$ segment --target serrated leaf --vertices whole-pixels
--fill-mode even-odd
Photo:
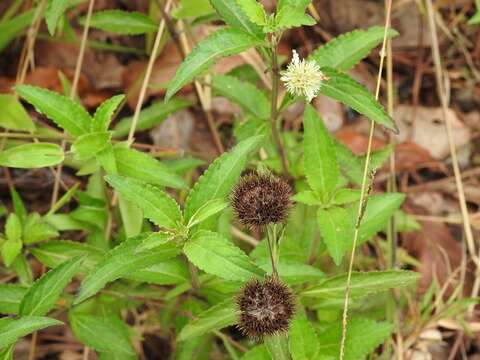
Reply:
[[[49,33],[52,37],[54,35],[59,20],[63,15],[66,10],[70,4],[70,0],[48,0],[47,5],[45,11],[45,19]]]
[[[22,105],[15,96],[8,94],[0,94],[0,109],[2,109],[0,116],[0,126],[4,128],[9,130],[13,130],[33,132],[35,131],[35,125],[27,112]]]
[[[275,17],[275,28],[279,30],[282,29],[287,29],[304,25],[311,26],[315,24],[316,22],[312,17],[305,13],[308,6],[311,2],[311,0],[287,0],[283,1],[280,1],[277,7],[277,14]]]
[[[359,200],[361,194],[361,190],[345,188],[339,190],[335,193],[333,198],[332,200],[332,204],[339,205],[347,204],[355,201]]]
[[[140,113],[137,125],[136,126],[136,131],[140,131],[149,129],[162,123],[168,116],[177,111],[186,108],[192,104],[190,101],[180,98],[173,98],[166,102],[156,102],[149,106],[143,109]],[[119,119],[121,120],[114,126],[114,137],[120,137],[128,134],[132,124],[133,118],[132,116]]]
[[[315,283],[323,280],[325,276],[322,271],[314,267],[295,260],[292,260],[287,257],[281,257],[278,264],[278,274],[283,281],[290,285],[295,285],[301,283],[310,282]],[[262,257],[255,261],[259,267],[269,274],[272,274],[272,267],[270,258]]]
[[[10,213],[5,224],[5,234],[8,240],[15,241],[21,241],[22,233],[22,225],[19,217],[14,213]]]
[[[245,14],[246,14],[251,21],[256,24],[262,26],[266,24],[266,18],[267,16],[263,5],[256,0],[236,0],[237,3]]]
[[[262,345],[258,345],[251,349],[243,355],[241,359],[244,360],[271,360],[270,356],[265,346],[266,345],[260,344]]]
[[[18,33],[29,26],[32,22],[35,11],[34,9],[21,13],[21,14],[7,21],[0,23],[0,52],[4,50],[9,43],[14,39],[15,39]]]
[[[200,230],[189,239],[184,246],[184,252],[190,261],[203,271],[230,280],[238,280],[245,281],[255,277],[263,276],[263,271],[256,266],[242,250],[218,233],[204,230]]]
[[[20,338],[38,330],[51,326],[64,324],[62,322],[48,317],[29,316],[25,316],[17,319],[3,318],[0,321],[0,349],[16,342]]]
[[[30,244],[50,239],[50,238],[58,236],[58,231],[49,224],[42,219],[38,213],[31,213],[27,218],[24,225],[23,240],[24,244]]]
[[[384,109],[366,89],[360,84],[347,75],[343,74],[332,68],[325,67],[320,69],[328,79],[322,82],[319,93],[323,94],[341,102],[373,121],[391,130],[398,134],[398,129],[392,118],[388,115]]]
[[[248,82],[239,80],[239,79],[233,76],[223,75],[218,75],[213,77],[212,86],[217,93],[225,97],[260,119],[268,119],[270,115],[270,105],[269,101],[262,91],[252,84]]]
[[[56,165],[60,163],[64,160],[64,153],[60,146],[56,144],[46,143],[28,143],[30,144],[19,145],[0,152],[0,166],[15,168],[38,168]]]
[[[182,189],[187,187],[186,181],[170,170],[166,165],[149,155],[145,153],[129,148],[122,146],[114,146],[113,150],[119,174],[124,176],[133,178],[147,182],[154,185],[171,187],[178,189]]]
[[[153,249],[154,248],[163,245],[168,242],[173,240],[175,238],[175,234],[173,234],[169,232],[153,232],[155,233],[148,234],[139,246],[137,247],[136,252],[139,252]]]
[[[79,303],[95,294],[100,290],[108,283],[136,271],[153,265],[157,263],[175,256],[181,251],[173,242],[168,242],[151,250],[143,252],[136,252],[137,248],[144,239],[143,234],[129,239],[106,253],[103,259],[98,264],[93,271],[90,272],[81,283],[80,291],[74,303]]]
[[[113,115],[119,106],[125,98],[125,95],[121,94],[112,97],[105,101],[97,108],[92,121],[91,128],[91,132],[106,132],[108,129]]]
[[[374,26],[364,30],[356,30],[345,33],[331,40],[316,50],[310,55],[309,60],[315,60],[320,67],[330,67],[340,71],[346,71],[352,68],[370,53],[371,50],[383,42],[385,28],[380,26]],[[397,36],[398,32],[393,29],[388,29],[387,34],[387,39]]]
[[[118,355],[119,359],[124,358],[130,355],[135,355],[128,333],[124,331],[123,327],[113,321],[108,317],[100,317],[87,314],[74,312],[70,311],[69,316],[70,325],[76,337],[80,339],[84,344],[100,352],[105,352],[111,354],[111,356]]]
[[[172,13],[173,17],[177,19],[183,19],[192,17],[196,18],[204,16],[212,13],[213,9],[210,4],[209,0],[181,0],[179,6]]]
[[[304,191],[302,191],[298,193],[291,197],[292,200],[298,202],[308,205],[315,206],[315,205],[319,205],[322,203],[318,197],[315,193],[315,192],[308,190]]]
[[[0,314],[18,314],[21,301],[25,294],[28,290],[28,288],[20,285],[14,284],[0,284]]]
[[[259,45],[263,42],[252,35],[235,28],[224,28],[211,35],[199,43],[186,58],[178,68],[174,78],[170,81],[165,98],[166,102],[178,91],[195,77],[207,69],[220,58],[240,53],[254,46]]]
[[[20,307],[20,314],[23,316],[27,315],[28,316],[44,316],[53,308],[63,292],[64,288],[69,284],[73,277],[79,270],[80,265],[83,261],[84,257],[76,257],[63,263],[57,267],[49,271],[36,281],[23,298]]]
[[[204,205],[207,201],[218,198],[223,199],[229,194],[232,188],[239,178],[243,170],[247,163],[248,155],[259,147],[264,136],[254,136],[237,144],[231,151],[222,155],[215,160],[198,180],[190,191],[185,203],[185,220],[188,222],[195,212]]]
[[[202,336],[211,331],[214,331],[235,324],[238,318],[237,307],[233,299],[231,298],[208,309],[200,314],[191,322],[184,326],[177,338],[177,341],[184,341],[195,337]]]
[[[116,175],[108,175],[105,178],[108,183],[127,199],[143,210],[145,217],[149,219],[158,226],[168,229],[176,229],[182,221],[182,216],[178,205],[174,199],[158,188],[141,181]]]
[[[91,117],[83,107],[76,102],[64,96],[48,90],[30,85],[17,85],[14,88],[18,95],[34,106],[37,111],[43,114],[53,121],[71,135],[75,137],[88,133],[91,125]]]
[[[158,285],[174,285],[184,283],[189,281],[190,276],[188,268],[185,262],[177,258],[174,258],[151,266],[144,269],[138,270],[127,276],[126,279]]]
[[[369,319],[363,319],[353,318],[348,321],[345,343],[345,360],[352,360],[363,359],[388,338],[393,330],[393,324],[385,322],[379,322]],[[331,356],[335,358],[339,355],[342,333],[342,329],[341,324],[335,324],[328,327],[318,335],[321,339],[319,353],[326,357]]]
[[[139,12],[131,12],[120,10],[105,10],[93,13],[92,15],[90,25],[91,27],[100,29],[109,32],[126,35],[135,35],[149,33],[157,31],[157,24],[149,17]],[[85,20],[84,18],[80,19],[80,23],[84,24]]]
[[[416,282],[419,278],[419,274],[412,271],[390,271],[353,272],[351,278],[350,297],[360,297],[375,293],[382,292],[392,288],[397,288],[407,286]],[[301,295],[305,297],[328,298],[343,298],[345,294],[345,289],[347,281],[347,274],[345,273],[328,279],[320,284],[309,288],[303,291]]]
[[[386,193],[382,194],[369,196],[364,215],[360,226],[358,244],[360,244],[374,236],[378,232],[384,229],[389,219],[393,216],[395,212],[402,204],[405,198],[405,194],[399,193]],[[349,207],[350,219],[356,219],[358,212],[358,203],[350,208]]]
[[[264,339],[264,344],[271,358],[277,360],[290,360],[290,351],[289,353],[287,334],[285,333],[278,332]]]
[[[326,202],[333,193],[337,183],[339,175],[339,170],[332,138],[325,127],[322,120],[311,105],[306,105],[304,115],[304,169],[307,181],[312,189],[319,194],[321,200]]]
[[[103,254],[101,250],[89,244],[65,240],[56,240],[40,244],[34,248],[30,248],[30,252],[34,255],[37,260],[47,267],[51,268],[55,268],[67,261],[75,257],[84,257],[84,261],[82,264],[82,269],[78,269],[83,272],[86,270],[91,269],[102,259]]]
[[[3,261],[6,267],[10,267],[16,258],[20,253],[22,249],[23,245],[21,241],[19,240],[7,240],[2,244],[1,249],[1,253]]]
[[[353,239],[353,233],[354,223],[347,210],[341,207],[332,207],[327,209],[319,209],[317,215],[317,221],[325,244],[330,255],[333,259],[336,265],[340,265],[342,259],[346,251],[350,250]]]
[[[289,344],[290,352],[292,355],[293,360],[305,360],[316,359],[319,351],[319,343],[315,329],[311,323],[308,320],[302,310],[294,318],[291,323],[289,333]]]
[[[74,143],[71,148],[72,152],[75,154],[75,158],[79,160],[87,160],[93,157],[104,149],[109,143],[111,136],[110,132],[93,132],[91,133],[85,134],[78,137]]]
[[[225,200],[221,199],[213,199],[208,201],[201,207],[195,212],[188,222],[187,227],[190,228],[202,222],[226,208],[228,204]]]
[[[241,29],[253,35],[257,36],[262,34],[262,30],[261,27],[251,22],[247,15],[243,11],[238,4],[236,0],[210,0],[212,5],[219,15],[222,20],[228,25],[232,27]]]

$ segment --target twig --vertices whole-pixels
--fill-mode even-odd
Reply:
[[[78,84],[81,73],[88,35],[89,28],[95,0],[89,0],[89,4],[83,33],[79,53],[77,60],[75,71],[70,93],[70,99],[75,99]],[[57,168],[51,201],[51,207],[53,207],[57,200],[58,196],[63,163],[60,163]],[[63,140],[61,146],[63,151],[65,150],[66,142]]]
[[[277,49],[278,41],[274,35],[272,35],[271,45],[272,55],[272,67],[271,71],[272,83],[271,108],[270,118],[271,122],[272,130],[272,136],[278,151],[281,161],[283,173],[286,177],[290,177],[288,169],[288,165],[280,134],[278,130],[277,117],[278,119],[278,101],[279,79],[279,73],[278,56]]]
[[[467,247],[471,257],[477,268],[477,272],[480,268],[480,253],[477,257],[473,234],[471,227],[461,174],[454,141],[451,121],[447,114],[448,103],[440,54],[436,27],[435,20],[435,15],[431,0],[426,0],[426,5],[428,17],[428,22],[430,29],[433,59],[434,61],[438,95],[441,101],[443,120],[445,123],[450,152],[459,202]],[[472,291],[472,297],[476,297],[480,289],[480,277],[476,276]],[[469,312],[472,313],[474,309],[474,305],[469,307]]]
[[[367,202],[370,185],[373,181],[374,174],[371,175],[371,179],[368,179],[372,146],[373,142],[373,137],[375,126],[375,122],[371,121],[368,144],[365,163],[362,181],[361,192],[357,217],[354,231],[354,235],[348,271],[344,306],[342,318],[342,334],[339,359],[343,360],[345,355],[345,345],[347,330],[348,311],[350,291],[351,281],[351,277],[355,255],[355,251],[359,235],[359,230]],[[387,6],[385,28],[382,48],[380,54],[380,62],[378,72],[375,97],[378,101],[380,89],[384,59],[386,55],[387,31],[390,25],[390,19],[392,4],[392,0],[387,0]]]

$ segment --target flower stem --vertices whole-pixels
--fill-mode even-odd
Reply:
[[[278,101],[279,79],[278,50],[277,50],[278,40],[275,35],[272,35],[271,40],[271,56],[272,66],[271,70],[272,74],[272,81],[271,112],[270,117],[272,128],[272,136],[280,157],[283,173],[285,176],[290,177],[288,169],[288,165],[285,153],[278,128],[277,120],[278,116]]]
[[[272,275],[273,277],[278,279],[278,273],[277,268],[278,262],[278,258],[277,253],[278,255],[277,246],[277,237],[276,224],[269,224],[267,227],[267,241],[268,241],[270,257],[272,265]]]

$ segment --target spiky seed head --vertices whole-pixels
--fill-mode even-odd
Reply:
[[[261,174],[252,172],[243,176],[232,192],[231,197],[231,204],[237,216],[241,223],[251,228],[259,228],[272,223],[282,223],[287,219],[288,212],[292,205],[290,198],[292,191],[288,183],[284,180],[269,174]]]
[[[285,71],[281,72],[281,80],[283,81],[288,92],[294,96],[302,96],[306,98],[309,103],[317,95],[324,80],[328,78],[324,75],[315,61],[308,61],[304,59],[300,60],[298,53],[294,49],[292,60]]]
[[[294,296],[288,287],[278,279],[274,277],[266,277],[263,282],[256,280],[248,281],[237,298],[237,304],[240,311],[239,320],[237,326],[244,335],[259,341],[265,336],[272,335],[276,333],[288,331],[289,325],[294,314],[295,310],[295,300]]]

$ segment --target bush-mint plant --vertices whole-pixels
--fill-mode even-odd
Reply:
[[[3,266],[18,277],[17,283],[0,284],[0,313],[9,315],[0,319],[0,346],[3,358],[11,358],[18,339],[46,327],[62,324],[70,327],[78,340],[104,358],[137,359],[137,346],[145,332],[172,339],[175,359],[209,359],[213,351],[220,351],[233,359],[338,359],[342,329],[340,318],[347,280],[344,257],[352,248],[353,230],[359,226],[359,245],[374,238],[398,212],[405,196],[399,193],[372,194],[365,205],[359,202],[365,158],[354,155],[330,135],[316,109],[308,103],[316,96],[329,96],[393,132],[397,126],[373,96],[347,73],[382,42],[385,34],[391,38],[397,35],[396,30],[377,27],[349,32],[329,41],[301,60],[296,51],[290,64],[281,67],[277,47],[284,33],[296,27],[315,25],[315,20],[306,13],[310,0],[279,0],[275,13],[269,14],[257,0],[184,0],[173,14],[178,19],[211,15],[225,24],[198,43],[178,68],[168,87],[164,101],[157,101],[142,110],[136,130],[147,130],[159,124],[169,115],[192,104],[175,94],[184,86],[208,73],[211,81],[201,82],[243,109],[234,126],[235,146],[214,160],[193,184],[188,175],[204,164],[193,157],[164,161],[135,149],[124,139],[132,124],[132,118],[123,118],[111,125],[118,108],[125,99],[123,95],[111,97],[90,114],[79,103],[60,94],[34,86],[16,85],[15,93],[62,129],[71,145],[65,153],[56,142],[10,143],[0,155],[1,166],[24,168],[52,166],[63,162],[89,181],[84,191],[75,185],[58,200],[46,214],[28,213],[18,193],[12,192],[14,211],[8,214],[0,243]],[[351,306],[344,359],[360,359],[371,353],[391,335],[394,326],[387,319],[388,290],[414,284],[418,275],[407,270],[355,271],[351,278]],[[141,35],[157,31],[156,21],[144,14],[115,10],[93,13],[91,26],[115,33]],[[260,88],[250,68],[242,66],[225,75],[214,74],[210,67],[219,59],[254,48],[263,57],[272,87]],[[7,104],[14,122],[2,121],[1,126],[10,130],[37,133],[37,128],[14,95],[2,95],[0,102]],[[282,131],[283,114],[288,107],[297,102],[305,103],[302,132]],[[50,1],[45,16],[49,32],[54,35],[67,6],[60,1]],[[124,313],[135,309],[149,314],[146,323],[126,323]],[[372,154],[371,172],[388,158],[393,148],[388,147]],[[29,261],[32,256],[46,268],[46,273],[34,281]],[[65,231],[84,233],[83,241],[65,240]],[[64,205],[76,200],[76,210],[64,211]],[[243,182],[259,176],[253,190]],[[358,206],[366,206],[360,223],[357,218]],[[252,216],[242,224],[241,211]],[[277,217],[281,203],[285,202],[285,211]],[[79,283],[78,289],[72,293],[70,283]]]

